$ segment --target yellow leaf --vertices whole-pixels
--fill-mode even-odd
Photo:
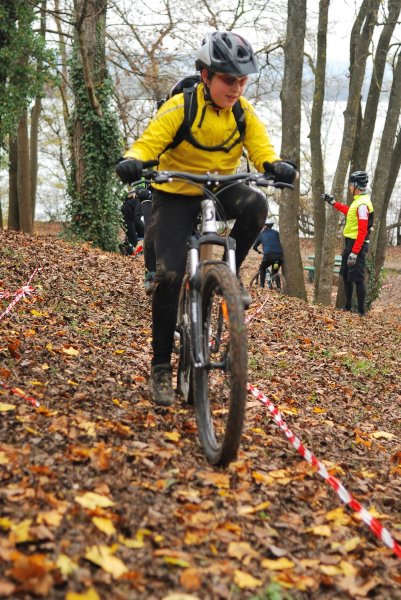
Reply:
[[[42,371],[43,370],[46,370],[50,368],[48,364],[47,363],[43,363],[41,366]]]
[[[281,479],[289,477],[287,471],[283,469],[281,469],[277,470],[269,471],[269,475],[275,479]]]
[[[143,541],[133,539],[125,538],[122,536],[118,536],[118,541],[125,546],[132,549],[137,549],[142,548],[145,546]]]
[[[5,412],[13,410],[17,407],[16,406],[11,404],[0,402],[0,412]]]
[[[376,439],[383,439],[381,438],[387,439],[391,439],[395,437],[397,437],[393,434],[388,432],[382,431],[377,431],[370,434]]]
[[[252,557],[258,557],[259,555],[250,545],[249,543],[245,542],[230,542],[228,546],[228,555],[231,557],[236,558],[241,561],[247,557],[251,558]]]
[[[64,554],[60,554],[58,558],[57,559],[56,563],[61,572],[64,576],[70,576],[74,571],[78,569],[78,564],[74,563],[71,558]]]
[[[346,576],[354,576],[354,578],[357,574],[357,569],[349,562],[342,560],[340,563],[340,567],[342,571],[342,573]]]
[[[362,470],[359,472],[361,476],[362,475],[363,478],[372,478],[370,479],[376,478],[377,474],[374,472],[373,472],[366,470]]]
[[[354,550],[360,545],[362,541],[360,537],[356,536],[345,542],[346,543],[340,542],[333,542],[330,547],[334,550],[341,549],[348,553],[353,551]]]
[[[183,568],[187,568],[191,566],[189,562],[185,560],[182,559],[169,556],[163,556],[163,560],[168,564],[170,564]]]
[[[5,517],[4,518],[0,518],[0,528],[6,530],[10,529],[12,527],[13,523],[11,520]]]
[[[32,519],[26,519],[17,524],[13,524],[11,527],[10,539],[11,539],[16,543],[24,543],[33,539],[31,537],[29,534],[29,530],[32,523]]]
[[[65,600],[100,600],[100,598],[98,594],[95,589],[92,587],[82,594],[77,593],[73,592],[67,592],[67,594]]]
[[[102,508],[106,508],[114,506],[115,504],[110,498],[101,495],[94,492],[87,492],[81,496],[76,496],[75,501],[85,508],[93,510],[99,507]]]
[[[53,346],[51,342],[48,342],[45,347],[46,347],[46,348],[48,351],[52,351],[53,350]]]
[[[72,347],[63,347],[61,351],[69,356],[77,356],[79,355],[79,351],[76,349]]]
[[[116,350],[115,349],[114,354],[119,355],[124,353],[126,351],[124,350]]]
[[[112,555],[113,549],[103,545],[95,545],[87,549],[85,556],[86,559],[101,567],[106,572],[110,573],[115,578],[119,577],[128,571],[128,570],[123,561]]]
[[[4,451],[0,451],[0,465],[2,465],[9,464],[9,460],[8,457]]]
[[[92,517],[92,521],[97,528],[101,531],[107,535],[112,535],[116,533],[116,530],[111,520],[106,518],[96,517]]]
[[[42,316],[42,313],[34,309],[33,309],[30,311],[32,315],[37,316]]]
[[[204,481],[207,485],[210,484],[214,485],[219,488],[229,489],[230,485],[230,475],[226,473],[212,472],[205,472],[200,474],[200,476]]]
[[[165,433],[165,437],[171,441],[176,442],[178,442],[181,436],[179,432],[175,431],[171,432],[167,432]]]
[[[239,588],[244,589],[254,589],[262,586],[263,583],[262,580],[255,578],[249,574],[240,570],[234,570],[234,582]]]
[[[67,382],[69,384],[74,386],[78,386],[79,385],[78,383],[74,381],[69,379]]]
[[[345,512],[343,507],[339,507],[335,509],[332,509],[334,510],[327,512],[325,516],[326,520],[330,521],[334,521],[337,525],[345,525],[349,524],[351,520],[350,516],[346,513]]]
[[[252,474],[253,479],[258,483],[263,483],[269,485],[274,481],[272,477],[268,474],[256,471],[253,471]]]
[[[326,411],[327,410],[319,407],[314,407],[313,412],[316,413],[325,413]]]
[[[36,386],[45,386],[46,384],[42,382],[34,380],[30,380],[29,383],[30,384]]]
[[[331,530],[329,526],[325,525],[319,525],[312,528],[310,528],[306,531],[309,531],[318,536],[330,537],[331,535]]]
[[[96,437],[96,423],[89,421],[84,421],[80,423],[79,423],[78,427],[83,430],[84,430],[87,435],[92,437]]]
[[[255,506],[246,505],[240,506],[238,507],[237,511],[239,515],[253,514],[264,510],[269,507],[270,507],[271,503],[268,501],[266,501],[262,503]]]
[[[58,527],[62,521],[63,515],[56,510],[49,510],[51,511],[46,511],[38,513],[37,519],[38,525],[43,523],[49,526],[53,526]]]
[[[276,571],[280,571],[293,568],[296,565],[293,562],[285,557],[280,558],[275,560],[271,559],[264,559],[261,564],[262,567],[271,570]]]

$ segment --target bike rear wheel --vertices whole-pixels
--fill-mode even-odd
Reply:
[[[287,286],[286,281],[284,276],[280,271],[273,276],[272,281],[272,289],[275,290],[280,293],[285,294],[287,293]]]
[[[203,278],[201,291],[202,295],[201,317],[202,345],[205,358],[205,366],[193,368],[194,388],[194,401],[200,441],[209,461],[215,465],[226,466],[236,458],[240,444],[245,415],[247,388],[247,333],[244,321],[244,313],[238,280],[225,264],[221,264],[207,270]]]

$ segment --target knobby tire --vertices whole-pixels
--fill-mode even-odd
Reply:
[[[245,416],[247,392],[247,332],[244,320],[244,313],[238,280],[226,265],[220,264],[208,269],[202,280],[202,301],[201,314],[203,351],[207,360],[207,367],[193,367],[193,381],[194,401],[198,432],[202,446],[210,463],[220,466],[226,466],[236,458],[240,444]],[[224,369],[210,368],[211,363],[225,365]]]

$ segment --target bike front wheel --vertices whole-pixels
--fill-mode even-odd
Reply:
[[[215,465],[226,466],[237,457],[244,423],[247,391],[247,333],[244,321],[244,312],[238,280],[224,263],[208,269],[203,278],[201,290],[201,341],[205,361],[203,366],[195,366],[193,370],[194,398],[196,417],[201,444],[210,462]]]

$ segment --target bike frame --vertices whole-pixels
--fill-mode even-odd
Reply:
[[[194,367],[207,367],[207,362],[204,354],[203,345],[203,333],[201,329],[201,320],[200,316],[202,308],[201,303],[201,292],[200,294],[202,270],[206,266],[224,262],[235,275],[236,273],[235,249],[236,245],[235,240],[229,236],[223,238],[217,234],[217,224],[215,202],[212,198],[208,197],[203,200],[201,204],[201,209],[202,219],[200,231],[200,237],[195,235],[191,237],[189,248],[189,276],[188,280],[191,317],[191,331],[193,343],[192,350],[192,358]],[[224,248],[224,255],[226,259],[213,260],[211,259],[202,259],[203,250],[211,249],[214,245]]]

